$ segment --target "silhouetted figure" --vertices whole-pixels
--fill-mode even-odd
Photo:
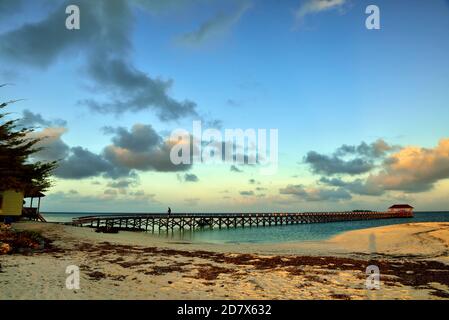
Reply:
[[[171,214],[171,209],[172,208],[168,207],[168,211],[167,212],[169,217]]]

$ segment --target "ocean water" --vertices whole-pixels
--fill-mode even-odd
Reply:
[[[449,222],[449,212],[415,212],[414,217],[410,218],[371,220],[363,221],[351,221],[328,223],[323,223],[261,227],[253,227],[222,229],[207,229],[191,231],[169,231],[155,232],[154,234],[161,237],[177,240],[185,240],[198,242],[219,243],[275,243],[295,241],[301,241],[324,240],[340,233],[353,230],[382,226],[415,222]],[[50,222],[71,222],[72,218],[97,214],[93,213],[42,213],[46,220]],[[114,214],[101,213],[101,215],[118,215]]]

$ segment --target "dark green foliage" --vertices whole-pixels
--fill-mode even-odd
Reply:
[[[52,171],[56,168],[58,162],[31,162],[29,157],[42,149],[35,146],[41,139],[32,138],[28,135],[34,130],[31,128],[20,128],[18,125],[18,120],[5,120],[8,114],[3,111],[8,105],[17,101],[0,103],[0,191],[11,189],[22,191],[26,193],[44,191],[52,185],[50,179]]]

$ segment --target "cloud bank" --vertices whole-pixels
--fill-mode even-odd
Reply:
[[[439,141],[438,145],[433,148],[427,148],[412,146],[401,147],[396,145],[391,145],[382,140],[378,140],[370,144],[362,142],[359,146],[349,145],[342,145],[331,155],[324,155],[313,151],[309,152],[305,158],[305,163],[309,165],[314,174],[324,175],[317,182],[317,187],[305,187],[301,185],[289,185],[279,190],[281,194],[294,196],[305,201],[329,200],[334,201],[345,199],[350,199],[351,195],[370,196],[380,196],[391,191],[396,191],[406,193],[418,193],[432,190],[438,182],[449,178],[449,138],[444,138]],[[346,160],[341,157],[355,156],[355,159]],[[356,175],[361,176],[354,179]]]
[[[81,54],[86,59],[84,70],[94,92],[101,92],[106,95],[107,99],[102,101],[92,97],[79,100],[78,104],[85,105],[94,112],[118,114],[148,110],[154,112],[161,121],[171,121],[185,117],[198,115],[196,102],[188,100],[178,101],[170,96],[169,92],[173,87],[173,79],[163,80],[158,77],[151,77],[132,63],[130,56],[132,51],[131,36],[134,18],[133,7],[137,4],[150,10],[151,5],[142,1],[106,0],[89,1],[85,0],[57,2],[55,9],[39,22],[25,24],[13,30],[0,34],[0,56],[12,61],[45,69],[61,59]],[[75,4],[79,6],[82,13],[82,27],[76,32],[72,32],[64,27],[66,15],[62,14],[68,4]],[[163,7],[162,3],[158,4],[153,0],[154,7]],[[174,6],[176,1],[169,1]],[[41,36],[45,34],[45,42]]]
[[[47,161],[60,160],[58,168],[54,172],[55,177],[66,179],[80,179],[101,176],[116,179],[127,177],[135,177],[135,171],[150,171],[167,172],[188,171],[192,166],[187,164],[175,165],[170,161],[170,151],[173,143],[158,134],[151,125],[136,124],[129,130],[122,127],[114,128],[108,127],[103,130],[108,134],[112,134],[111,144],[107,146],[98,154],[90,151],[80,146],[70,147],[61,139],[67,128],[46,128],[41,131],[31,133],[30,137],[43,139],[36,146],[44,148],[35,155],[35,159]],[[190,181],[195,180],[196,175],[190,175],[186,177]]]

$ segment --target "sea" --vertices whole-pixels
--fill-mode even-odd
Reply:
[[[372,220],[306,224],[259,227],[253,227],[222,229],[199,229],[192,231],[188,230],[182,231],[177,230],[173,231],[149,232],[153,236],[157,236],[182,241],[188,241],[223,244],[242,243],[278,243],[304,241],[311,241],[324,240],[343,232],[354,230],[405,223],[426,222],[449,222],[449,211],[445,212],[415,212],[413,218],[384,219]],[[55,222],[62,223],[71,222],[73,218],[92,215],[121,215],[116,213],[101,213],[47,212],[49,213],[41,213],[48,222]]]

